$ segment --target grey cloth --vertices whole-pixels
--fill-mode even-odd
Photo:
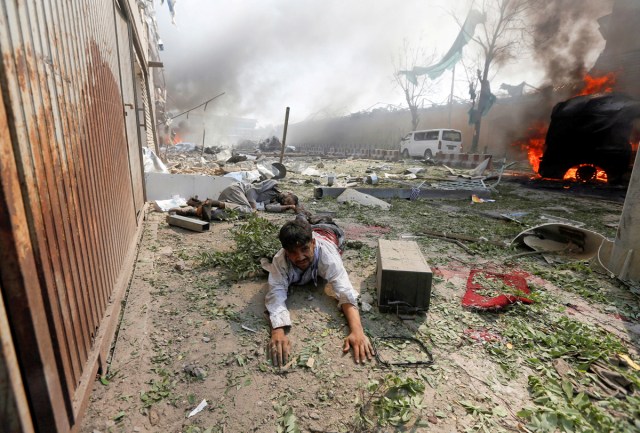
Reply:
[[[275,206],[266,206],[277,198],[279,192],[276,188],[278,184],[275,180],[270,179],[259,183],[251,184],[243,182],[234,183],[223,190],[217,200],[224,202],[227,208],[237,210],[238,212],[247,214],[252,212],[253,207],[258,203],[265,203],[267,210],[273,212],[281,212],[282,210],[279,204]]]

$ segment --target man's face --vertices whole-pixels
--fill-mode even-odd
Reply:
[[[288,259],[298,268],[304,272],[311,264],[313,262],[315,245],[315,239],[312,239],[311,241],[304,245],[297,246],[290,249],[286,249],[285,252]]]

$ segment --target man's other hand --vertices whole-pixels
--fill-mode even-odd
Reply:
[[[373,348],[368,338],[363,331],[353,331],[345,338],[344,343],[343,352],[347,353],[352,347],[353,351],[354,361],[357,363],[364,363],[366,359],[371,360],[374,354]]]
[[[288,361],[290,354],[290,343],[288,338],[285,333],[284,328],[277,328],[272,330],[271,334],[270,351],[272,363],[275,366],[284,366]]]

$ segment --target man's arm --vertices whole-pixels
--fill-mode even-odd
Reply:
[[[265,305],[270,315],[271,331],[271,337],[269,349],[274,366],[281,366],[287,363],[289,358],[291,345],[285,331],[290,327],[291,323],[289,313],[286,307],[286,303],[288,287],[288,281],[287,272],[283,249],[274,256],[271,270],[268,277],[269,288],[265,298]]]
[[[268,212],[279,213],[284,212],[288,210],[295,210],[296,206],[297,205],[282,205],[278,203],[270,203],[266,205],[265,206],[265,210]]]
[[[342,306],[342,310],[347,320],[350,330],[350,334],[345,338],[343,352],[347,353],[352,347],[354,352],[354,359],[357,364],[359,362],[364,363],[366,359],[371,360],[374,353],[373,348],[368,338],[365,334],[362,326],[358,309],[353,304],[345,303]]]
[[[257,202],[258,194],[254,187],[253,186],[249,186],[244,192],[244,194],[253,212],[257,212]]]
[[[353,347],[355,362],[364,362],[366,358],[370,359],[374,353],[373,348],[369,340],[364,333],[360,318],[360,314],[356,305],[358,294],[354,289],[351,283],[341,258],[336,249],[327,249],[323,251],[322,259],[319,264],[319,275],[326,279],[331,283],[341,308],[347,320],[350,329],[350,333],[345,339],[343,351],[347,352]]]

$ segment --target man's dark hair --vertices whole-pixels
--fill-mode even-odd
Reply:
[[[279,204],[283,205],[285,204],[284,202],[287,197],[292,197],[294,201],[293,205],[298,205],[299,203],[298,197],[295,194],[291,193],[278,193],[276,200]]]
[[[305,245],[312,240],[312,227],[305,219],[296,218],[296,219],[285,223],[280,230],[279,235],[279,239],[284,249],[289,250],[298,246]]]

